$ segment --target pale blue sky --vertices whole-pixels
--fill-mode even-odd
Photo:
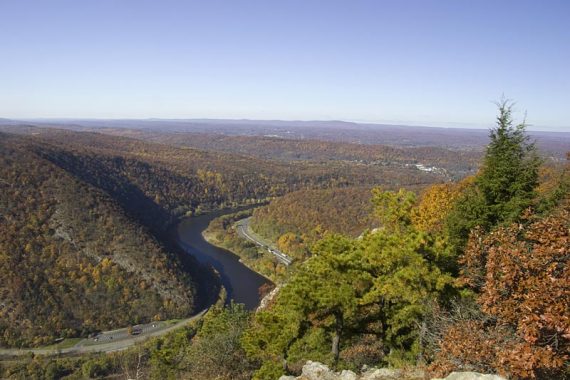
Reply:
[[[504,94],[517,101],[519,111],[527,110],[529,123],[558,130],[570,130],[570,1],[506,0],[391,1],[371,0],[190,1],[160,0],[0,0],[0,117],[15,118],[53,117],[90,118],[237,118],[268,119],[335,119],[380,122],[410,122],[418,124],[461,123],[489,124],[496,113],[492,102]]]

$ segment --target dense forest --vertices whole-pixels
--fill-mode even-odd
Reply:
[[[253,231],[273,242],[278,249],[296,259],[303,260],[308,256],[311,245],[328,233],[342,233],[356,238],[367,229],[372,229],[377,226],[377,222],[373,216],[371,200],[371,187],[351,187],[338,189],[302,190],[290,193],[274,200],[268,205],[255,209],[250,225]]]
[[[430,167],[438,168],[440,174],[452,178],[460,178],[475,171],[482,153],[478,150],[454,150],[436,146],[424,147],[410,147],[379,145],[368,145],[307,139],[294,139],[265,136],[229,136],[221,134],[195,133],[168,133],[151,131],[111,129],[102,131],[109,134],[132,137],[143,140],[221,152],[234,153],[252,156],[257,158],[278,160],[287,162],[298,161],[307,161],[324,162],[337,161],[373,167],[378,166],[386,168],[404,168],[420,164]]]
[[[272,200],[268,205],[256,207],[255,209],[222,216],[213,220],[204,234],[209,242],[227,249],[240,256],[243,263],[277,283],[287,277],[288,269],[266,250],[239,236],[236,227],[236,222],[250,216],[249,233],[294,259],[294,266],[301,265],[310,254],[310,249],[313,244],[327,234],[335,233],[356,237],[368,229],[373,229],[379,225],[373,214],[372,195],[372,187],[347,187],[343,188],[298,190]]]
[[[267,206],[256,209],[252,221],[252,227],[263,235],[276,240],[282,235],[289,232],[297,234],[306,233],[322,234],[327,231],[335,233],[342,233],[355,237],[361,234],[365,229],[374,227],[374,221],[372,216],[371,187],[357,188],[330,189],[318,190],[303,190],[290,193],[273,201]]]
[[[21,129],[11,128],[11,132],[18,131],[50,145],[58,152],[63,151],[69,156],[60,161],[59,165],[66,165],[68,160],[79,160],[94,164],[106,158],[106,166],[114,166],[113,170],[119,174],[130,175],[129,180],[137,180],[142,166],[190,179],[197,188],[191,192],[194,205],[221,204],[230,205],[246,201],[257,201],[296,190],[308,188],[331,188],[362,185],[410,186],[428,184],[445,180],[447,175],[437,172],[427,172],[420,170],[415,166],[374,164],[370,165],[342,160],[287,162],[258,158],[254,156],[201,150],[158,143],[151,143],[131,138],[112,136],[106,134],[55,129],[30,127]],[[159,191],[168,191],[171,186],[164,186],[164,190],[157,184],[146,184],[148,175],[142,177],[138,186],[145,186],[157,199],[179,197],[175,188],[171,194],[160,194]],[[131,163],[139,166],[136,173],[128,167]],[[106,169],[92,174],[97,177],[105,173]],[[45,154],[50,155],[49,149]]]
[[[256,217],[274,224],[265,233],[278,240],[290,233],[311,236],[305,256],[280,279],[278,291],[263,309],[250,313],[239,305],[215,306],[196,324],[121,353],[72,359],[29,358],[0,368],[2,377],[97,378],[118,376],[159,379],[277,379],[284,374],[298,375],[307,360],[317,360],[338,369],[360,370],[364,366],[416,367],[429,376],[443,376],[455,370],[497,373],[512,379],[565,379],[569,376],[570,323],[567,313],[570,307],[569,260],[570,242],[570,156],[564,164],[543,161],[526,133],[524,124],[515,125],[508,102],[500,104],[496,127],[490,131],[490,141],[476,174],[455,182],[434,181],[427,186],[411,180],[409,189],[394,183],[377,183],[350,181],[336,190],[330,182],[313,180],[287,188],[289,194],[256,211]],[[128,160],[142,161],[140,149],[157,149],[178,157],[186,150],[131,140],[139,148],[120,153]],[[151,168],[160,168],[182,176],[187,162],[178,163],[152,153],[144,160]],[[65,149],[50,142],[52,147],[29,151],[58,168],[62,167],[50,149]],[[112,140],[103,138],[97,154],[120,155]],[[273,161],[253,161],[267,166],[257,167],[257,173],[279,173],[281,166]],[[221,229],[226,229],[246,213],[217,220]],[[267,189],[275,188],[278,179],[267,174]],[[9,137],[25,145],[36,139]],[[210,152],[213,166],[223,154]],[[124,212],[139,220],[134,210]],[[86,157],[85,149],[72,154]],[[334,172],[337,166],[323,166]],[[222,202],[232,202],[232,198],[221,198]],[[198,157],[204,153],[188,150]],[[173,208],[163,208],[174,216]],[[111,187],[102,194],[113,194]],[[266,198],[280,194],[268,192]]]
[[[83,335],[93,331],[145,321],[183,316],[193,311],[198,305],[196,284],[175,254],[167,250],[143,227],[131,218],[115,200],[103,191],[82,181],[39,155],[35,145],[25,139],[3,134],[0,139],[0,224],[2,231],[0,238],[0,296],[0,344],[14,346],[46,344],[55,338]],[[187,258],[187,267],[197,266]]]
[[[363,365],[383,365],[402,366],[406,363],[421,366],[431,375],[444,375],[454,370],[470,370],[495,373],[518,379],[562,379],[568,376],[568,350],[570,346],[570,326],[567,313],[570,301],[568,264],[570,193],[569,167],[557,167],[555,175],[541,176],[553,168],[541,169],[543,164],[525,133],[523,125],[513,125],[510,105],[501,104],[497,126],[492,132],[480,173],[457,184],[435,185],[425,190],[419,198],[413,192],[403,189],[396,191],[374,190],[372,199],[380,228],[356,239],[340,235],[328,235],[314,245],[309,259],[290,277],[268,309],[257,313],[241,339],[247,356],[263,364],[253,376],[260,379],[276,378],[283,373],[298,373],[306,360],[317,360],[337,367],[358,369]]]
[[[46,344],[58,337],[84,335],[89,332],[159,318],[181,317],[194,311],[203,298],[215,288],[192,259],[180,254],[168,238],[169,228],[177,218],[224,207],[257,202],[297,189],[342,186],[373,182],[401,184],[427,183],[439,180],[437,175],[410,170],[354,170],[351,166],[320,164],[291,166],[250,157],[189,149],[94,133],[24,127],[16,134],[2,133],[1,221],[3,228],[0,266],[3,277],[0,344],[13,346]]]
[[[342,234],[351,237],[357,237],[367,230],[371,230],[379,226],[377,219],[374,215],[372,201],[372,187],[349,187],[347,188],[304,190],[289,193],[272,201],[269,205],[257,208],[254,212],[251,222],[252,229],[264,237],[274,242],[279,249],[294,257],[305,257],[311,245],[328,233]],[[409,186],[405,188],[419,192],[424,186]],[[390,185],[382,188],[389,189]]]

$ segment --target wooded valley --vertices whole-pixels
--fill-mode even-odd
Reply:
[[[570,209],[570,168],[567,162],[543,159],[527,136],[524,125],[514,124],[509,103],[503,103],[476,173],[473,155],[446,151],[439,163],[446,171],[418,170],[434,164],[431,154],[424,163],[420,149],[408,166],[403,160],[406,151],[380,146],[356,152],[341,144],[268,140],[256,150],[222,138],[202,151],[205,139],[188,135],[176,144],[168,133],[162,138],[112,136],[108,134],[33,127],[1,134],[1,221],[4,233],[0,238],[1,303],[0,343],[5,346],[42,345],[57,337],[78,336],[115,326],[188,315],[215,297],[218,289],[212,275],[188,255],[183,255],[168,236],[172,224],[181,218],[236,205],[268,204],[213,220],[208,231],[217,243],[236,251],[247,265],[275,279],[277,290],[260,311],[250,312],[239,305],[218,303],[199,322],[121,353],[67,358],[27,358],[0,368],[3,377],[102,378],[142,371],[143,378],[275,379],[284,374],[298,375],[307,360],[317,360],[338,369],[360,370],[364,366],[415,367],[432,376],[444,376],[455,369],[494,373],[517,379],[564,379],[568,374],[570,338],[568,265]],[[235,222],[252,214],[251,228],[294,259],[293,265],[286,267],[237,234]],[[380,151],[391,156],[386,165],[370,163]]]

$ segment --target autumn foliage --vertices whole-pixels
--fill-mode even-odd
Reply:
[[[432,185],[423,192],[421,196],[420,201],[416,208],[412,212],[412,223],[420,230],[431,232],[441,232],[444,226],[445,219],[453,207],[454,203],[466,187],[472,184],[474,177],[470,176],[458,183],[449,183]]]
[[[484,235],[477,231],[472,233],[462,261],[464,265],[462,281],[480,291],[477,300],[487,320],[469,320],[454,324],[447,329],[436,360],[431,369],[437,373],[445,373],[457,368],[462,368],[496,372],[515,378],[528,379],[563,378],[568,368],[570,340],[570,270],[568,263],[570,256],[570,208],[567,202],[561,210],[547,217],[534,219],[527,214],[527,224],[517,223],[498,228],[494,232]]]

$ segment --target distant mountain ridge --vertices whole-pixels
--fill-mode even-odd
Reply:
[[[219,134],[233,136],[265,136],[288,139],[309,139],[370,145],[413,146],[428,146],[458,149],[482,150],[488,142],[488,130],[482,129],[433,127],[389,124],[361,123],[335,120],[327,121],[300,121],[232,119],[35,119],[19,121],[4,119],[0,125],[15,125],[19,124],[63,128],[82,131],[86,130],[101,131],[108,129],[129,129],[149,131],[177,133],[196,133]],[[570,148],[570,127],[568,132],[529,131],[529,136],[537,141],[540,149],[561,159]]]

